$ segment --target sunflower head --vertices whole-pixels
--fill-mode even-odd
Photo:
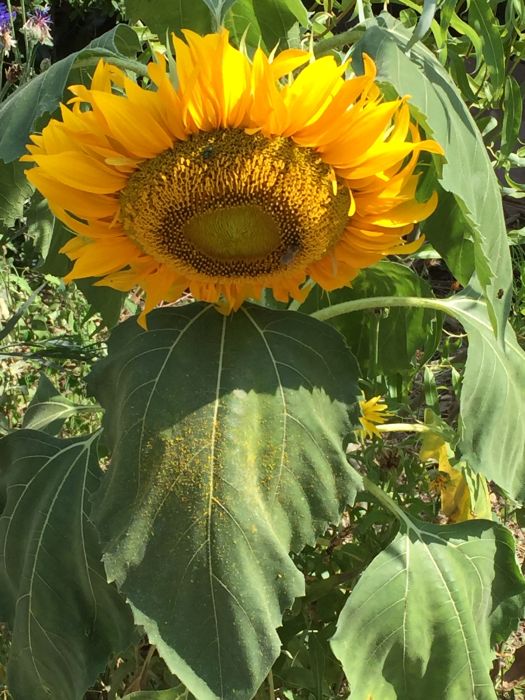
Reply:
[[[304,281],[309,277],[328,290],[348,284],[360,269],[391,253],[409,252],[415,248],[402,238],[435,209],[436,196],[423,203],[415,201],[419,152],[443,153],[437,142],[422,139],[411,119],[407,99],[384,102],[376,85],[374,61],[365,56],[365,75],[345,79],[346,64],[338,65],[332,56],[316,59],[306,50],[286,50],[271,59],[259,48],[252,60],[229,44],[227,30],[202,37],[185,30],[185,41],[174,38],[179,86],[171,84],[162,55],[148,65],[148,84],[140,86],[117,68],[100,60],[89,87],[71,86],[72,99],[61,107],[61,120],[52,119],[40,135],[33,135],[24,160],[35,163],[27,176],[47,199],[51,209],[75,234],[62,250],[75,262],[66,280],[99,276],[98,284],[126,291],[139,285],[146,294],[145,314],[160,301],[174,301],[187,289],[195,298],[219,303],[223,310],[237,309],[246,298],[258,298],[264,288],[271,288],[276,299],[304,298]]]

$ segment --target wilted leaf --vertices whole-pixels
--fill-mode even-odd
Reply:
[[[504,673],[503,678],[504,683],[509,684],[515,684],[525,678],[525,646],[521,646],[514,652],[514,661],[508,670]]]
[[[450,465],[449,456],[453,455],[448,444],[437,435],[433,435],[432,448],[424,440],[420,453],[420,459],[424,462],[428,460],[435,460],[438,464],[439,475],[433,480],[433,488],[440,494],[441,504],[441,510],[451,523],[455,523],[473,519],[475,516],[472,510],[470,495],[467,483],[461,471]],[[425,437],[432,434],[426,432]]]

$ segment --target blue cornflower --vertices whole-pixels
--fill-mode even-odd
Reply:
[[[51,30],[52,20],[50,16],[48,7],[37,8],[29,15],[27,20],[21,29],[26,35],[29,40],[38,43],[49,45],[53,45],[51,34]]]
[[[17,15],[14,11],[10,13],[5,3],[0,2],[0,36],[10,30],[11,26],[11,20]]]

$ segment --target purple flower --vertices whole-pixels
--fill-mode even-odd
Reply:
[[[49,10],[48,6],[43,8],[37,8],[29,15],[27,20],[21,29],[22,32],[25,33],[29,41],[31,41],[52,46],[51,28],[52,20],[49,14]]]
[[[0,53],[2,52],[7,56],[16,43],[11,32],[11,24],[16,15],[14,11],[10,13],[5,3],[0,2]]]
[[[0,36],[10,31],[11,25],[11,21],[15,18],[16,14],[14,11],[10,13],[4,2],[0,2]]]

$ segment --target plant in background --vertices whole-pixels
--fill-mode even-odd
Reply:
[[[18,13],[11,9],[11,3],[8,8],[4,3],[0,3],[0,48],[3,48],[3,55],[0,59],[0,103],[18,84],[18,87],[29,81],[34,76],[38,45],[53,46],[51,30],[52,24],[49,7],[37,5],[33,6],[26,6],[25,0],[22,0]],[[15,39],[18,30],[23,38],[23,49],[21,48],[20,41]],[[9,57],[9,62],[5,61],[5,57]]]
[[[49,46],[53,45],[51,34],[51,29],[52,21],[50,16],[50,12],[48,7],[39,8],[37,7],[29,14],[20,31],[25,35],[29,45],[34,44],[41,44]]]
[[[90,348],[89,402],[57,373],[63,392],[42,376],[17,430],[9,420],[0,444],[0,618],[11,630],[7,682],[14,700],[70,700],[86,696],[138,700],[274,699],[495,700],[490,670],[495,649],[514,631],[525,606],[525,580],[516,563],[514,538],[491,507],[487,483],[518,503],[524,502],[525,444],[515,427],[525,421],[525,357],[507,321],[511,305],[512,275],[499,186],[478,129],[452,79],[435,55],[418,41],[436,19],[428,2],[414,31],[410,16],[373,15],[361,2],[311,15],[291,0],[251,3],[217,2],[149,5],[128,0],[124,5],[129,21],[141,21],[162,37],[173,29],[175,52],[154,53],[124,24],[25,83],[0,108],[0,214],[14,271],[25,248],[39,262],[58,298],[64,286],[53,275],[75,281],[112,331],[71,311],[82,350]],[[427,261],[445,260],[453,274],[439,297],[415,270],[430,270]],[[42,291],[37,285],[0,331],[4,343]],[[25,40],[45,39],[46,16],[24,17]],[[333,33],[341,15],[354,23],[347,32]]]
[[[16,11],[10,11],[4,3],[0,3],[0,53],[2,53],[4,57],[9,55],[12,49],[16,46],[16,42],[14,38],[13,26],[13,21],[16,15]]]

